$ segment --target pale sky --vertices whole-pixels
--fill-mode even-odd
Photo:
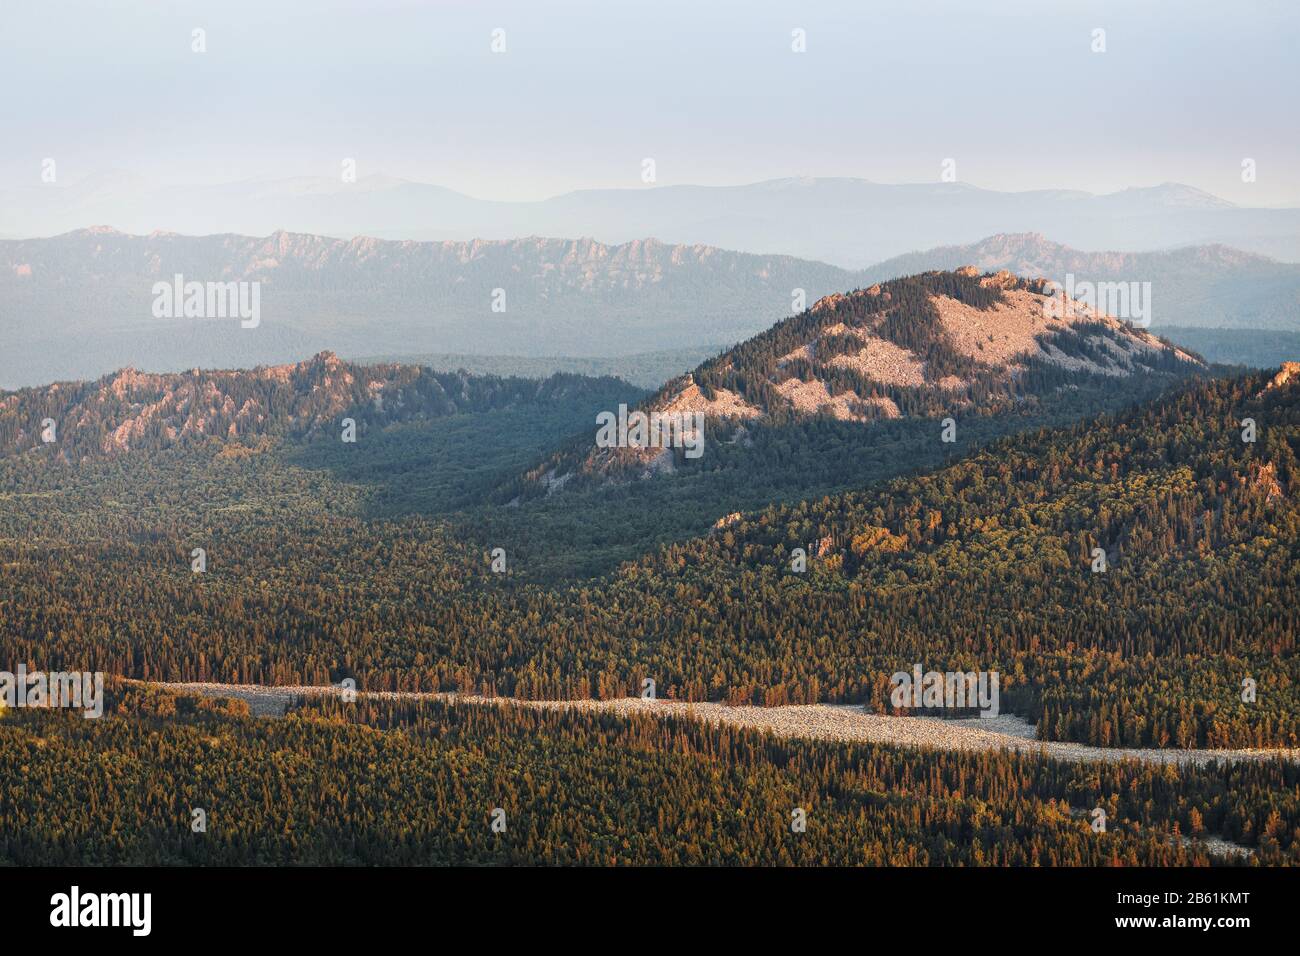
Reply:
[[[943,158],[956,159],[957,179],[993,189],[1075,188],[1098,192],[1178,180],[1246,205],[1300,205],[1299,5],[1294,2],[1091,2],[1015,0],[1000,3],[722,0],[454,2],[234,0],[208,2],[0,0],[0,82],[5,104],[0,173],[6,185],[39,180],[41,159],[55,157],[65,183],[92,172],[120,168],[166,184],[337,175],[342,157],[356,157],[360,175],[383,172],[494,199],[538,199],[580,187],[639,187],[641,159],[654,157],[659,184],[734,184],[790,176],[856,176],[883,182],[935,181]],[[191,52],[191,30],[206,29],[207,53]],[[791,52],[791,30],[806,30],[807,53]],[[1241,161],[1257,163],[1257,182],[1241,182]],[[1106,53],[1092,53],[1093,29],[1105,29]],[[505,30],[506,53],[489,50],[495,28]]]

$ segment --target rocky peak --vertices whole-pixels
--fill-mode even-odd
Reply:
[[[984,273],[969,264],[949,272],[928,272],[818,299],[809,311],[789,318],[665,386],[641,407],[649,413],[702,413],[726,431],[744,423],[822,416],[865,423],[900,417],[938,417],[970,411],[990,412],[1024,401],[1026,388],[1046,393],[1087,383],[1150,374],[1185,375],[1203,362],[1118,319],[1063,298],[1047,278],[1023,279],[1005,269]],[[583,462],[558,463],[558,475],[568,466],[589,473],[652,466],[648,451],[635,449],[593,449]]]

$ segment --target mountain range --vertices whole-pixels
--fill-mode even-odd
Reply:
[[[1149,332],[1053,296],[1050,283],[966,266],[828,295],[645,398],[616,380],[487,378],[400,365],[361,367],[328,352],[288,365],[229,371],[135,372],[0,394],[0,557],[6,570],[4,650],[15,659],[79,660],[128,677],[296,684],[359,675],[370,689],[439,690],[572,698],[624,696],[643,673],[654,673],[666,697],[769,705],[823,701],[880,705],[882,680],[908,661],[966,670],[977,657],[1007,677],[1003,703],[1053,737],[1101,746],[1266,746],[1294,743],[1294,563],[1286,555],[1295,525],[1297,364],[1274,373],[1222,374]],[[689,467],[592,449],[593,413],[639,402],[644,409],[702,411],[710,438],[705,456]],[[1242,707],[1242,673],[1270,689],[1261,708]],[[188,560],[197,548],[209,563],[197,571]]]
[[[264,438],[312,441],[351,422],[355,438],[364,438],[372,428],[539,403],[577,402],[612,410],[614,398],[655,415],[703,418],[714,444],[701,466],[714,473],[745,471],[757,435],[780,435],[818,458],[822,480],[813,473],[783,475],[775,487],[786,493],[813,482],[842,480],[857,445],[888,442],[934,445],[921,422],[942,418],[998,420],[991,434],[1048,421],[1070,420],[1126,393],[1135,397],[1207,368],[1199,357],[1139,328],[1056,293],[1049,280],[1019,278],[1006,270],[983,274],[974,266],[928,272],[820,298],[812,305],[670,381],[638,405],[636,390],[618,381],[563,374],[540,380],[437,371],[418,365],[391,363],[361,366],[325,351],[308,360],[249,369],[142,372],[130,366],[93,380],[49,384],[0,394],[0,445],[10,454],[36,450],[69,461],[220,440],[256,448]],[[528,495],[539,485],[549,491],[576,475],[612,477],[672,472],[685,463],[682,448],[647,447],[638,443],[596,448],[586,427],[527,473],[524,486],[501,484],[498,491]],[[906,419],[911,424],[887,438],[854,428],[829,436],[812,424],[820,419],[855,427]],[[313,240],[322,255],[339,252],[329,240]],[[740,446],[740,457],[721,454],[719,444]]]
[[[334,475],[368,514],[381,517],[437,513],[452,506],[470,509],[462,534],[525,555],[529,576],[547,580],[604,573],[658,544],[705,533],[726,516],[778,502],[809,499],[939,465],[1009,434],[1066,424],[1156,397],[1182,380],[1207,374],[1203,361],[1146,331],[1050,295],[1049,283],[966,267],[950,272],[931,272],[830,295],[672,380],[652,396],[616,379],[557,374],[543,380],[437,371],[408,364],[362,365],[326,351],[310,359],[243,370],[142,372],[128,367],[88,381],[62,382],[0,394],[0,460],[27,477],[97,471],[111,475],[140,458],[166,470],[190,468],[186,462],[239,460],[252,469],[287,467]],[[599,417],[621,408],[701,414],[705,420],[701,456],[688,461],[681,450],[597,446]],[[663,481],[627,482],[669,472]]]
[[[612,247],[592,240],[531,239],[430,242],[330,238],[281,232],[262,238],[231,235],[192,237],[159,232],[137,237],[99,226],[48,239],[0,240],[0,317],[7,347],[0,353],[0,388],[71,379],[92,379],[125,365],[157,371],[283,364],[329,349],[351,358],[380,357],[434,364],[441,368],[475,367],[473,356],[520,357],[519,362],[478,366],[477,371],[543,375],[559,370],[622,374],[649,388],[752,334],[825,295],[865,287],[899,276],[972,264],[984,271],[1008,270],[1026,277],[1151,282],[1152,328],[1221,327],[1300,331],[1300,267],[1218,245],[1146,253],[1084,253],[1036,234],[1000,234],[975,243],[904,255],[858,272],[797,258],[639,240]],[[153,285],[179,274],[188,280],[259,283],[262,318],[257,328],[241,329],[238,323],[153,316]],[[1286,341],[1271,344],[1255,364],[1272,364],[1294,354]],[[612,366],[574,360],[628,358]],[[1239,344],[1245,331],[1224,345]]]
[[[1024,372],[1040,386],[995,417],[1007,423],[1034,399],[1070,395],[1102,377],[1106,395],[1164,381],[1159,394],[1064,427],[1010,427],[981,447],[943,445],[935,421],[887,418],[868,423],[815,414],[754,423],[755,447],[728,485],[722,469],[656,480],[578,487],[501,506],[480,495],[477,478],[449,498],[447,485],[478,475],[491,480],[518,459],[535,436],[522,405],[573,423],[604,401],[599,383],[560,383],[560,388],[433,379],[419,369],[356,369],[328,354],[289,368],[137,380],[125,373],[74,391],[59,386],[7,395],[0,426],[25,421],[58,405],[59,439],[15,447],[8,430],[0,465],[0,647],[10,659],[66,661],[140,679],[285,684],[336,682],[353,675],[368,690],[456,691],[576,700],[634,695],[644,674],[666,699],[772,705],[821,702],[887,707],[889,674],[918,660],[938,670],[975,670],[981,664],[1003,675],[1002,710],[1036,724],[1041,737],[1102,747],[1295,747],[1297,369],[1211,377],[1137,333],[1085,318],[1051,341],[1094,334],[1132,375],[1100,375],[1068,364]],[[925,304],[952,298],[963,310],[959,327],[983,331],[970,311],[1010,319],[1017,299],[1040,294],[1011,277],[932,273],[831,300],[730,356],[739,376],[819,321],[887,338],[910,334],[921,349]],[[540,574],[555,559],[627,539],[636,551],[598,577]],[[149,421],[193,424],[227,407],[250,427],[230,433],[225,418],[173,435],[152,425],[107,449],[100,442],[163,400],[167,406]],[[329,434],[350,403],[395,417],[360,430],[357,445]],[[416,488],[424,506],[404,514],[374,514],[372,504]],[[882,470],[891,435],[910,423],[918,440]],[[839,491],[818,477],[819,461],[843,446]],[[686,528],[677,511],[729,507],[719,522]],[[953,361],[940,348],[943,313],[926,362]],[[926,368],[940,400],[949,367]],[[960,431],[977,428],[980,408],[958,413]],[[1267,693],[1246,701],[1243,674]],[[1255,441],[1243,440],[1240,421],[1259,425]]]
[[[284,363],[327,349],[346,355],[441,353],[600,356],[732,344],[791,312],[793,289],[804,288],[808,300],[853,284],[845,270],[782,256],[756,256],[699,246],[670,246],[650,239],[610,247],[590,240],[529,239],[459,242],[340,240],[281,232],[262,238],[225,235],[194,237],[157,233],[137,237],[98,227],[49,239],[0,241],[0,315],[9,341],[0,365],[0,387],[65,378],[89,378],[126,364],[160,370]],[[171,283],[178,273],[187,280],[259,283],[261,320],[257,328],[240,328],[239,322],[155,318],[152,308],[154,282]]]
[[[68,184],[42,183],[0,192],[5,215],[0,234],[19,237],[50,236],[100,222],[138,234],[160,229],[194,235],[233,233],[266,235],[281,230],[346,238],[357,236],[428,240],[505,239],[528,235],[587,237],[612,245],[652,236],[668,244],[705,245],[758,254],[786,254],[855,269],[910,251],[1007,232],[1040,231],[1077,248],[1131,250],[1219,243],[1293,262],[1300,261],[1300,209],[1240,207],[1191,186],[1169,183],[1099,195],[1065,188],[1003,193],[959,182],[887,184],[852,178],[790,178],[733,186],[683,185],[581,190],[534,202],[505,202],[477,199],[443,187],[376,174],[350,183],[316,177],[193,186],[164,186],[129,172],[111,171]]]

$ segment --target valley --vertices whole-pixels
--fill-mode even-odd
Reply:
[[[616,378],[563,373],[540,379],[347,361],[334,354],[247,370],[135,371],[0,394],[0,656],[32,668],[102,670],[111,680],[103,723],[26,710],[0,717],[0,756],[38,750],[85,772],[91,799],[134,821],[115,838],[94,835],[87,815],[73,821],[80,862],[441,862],[1095,863],[1283,863],[1298,853],[1296,592],[1300,421],[1295,365],[1267,373],[1224,370],[1151,333],[1085,309],[1054,313],[1044,283],[962,268],[831,295],[649,393]],[[1001,716],[986,721],[890,707],[889,674],[923,659],[934,670],[1000,674]],[[702,449],[600,447],[600,423],[620,409],[703,417]],[[675,781],[671,804],[646,793],[616,814],[591,796],[624,772]],[[788,847],[772,836],[802,802],[836,807],[827,837]],[[485,843],[468,828],[485,801],[525,827],[518,843]],[[198,845],[173,835],[171,818],[212,801],[221,837]],[[33,822],[7,851],[14,862],[53,852],[55,831]],[[731,824],[710,817],[716,788],[759,787]],[[63,791],[34,777],[9,799],[37,816]],[[1089,841],[1083,817],[1098,805],[1114,820],[1112,841]],[[340,747],[361,761],[328,786],[317,774]],[[329,843],[325,817],[372,842]],[[474,793],[446,791],[445,775],[464,765]],[[957,775],[964,797],[930,778],[917,790],[914,773]],[[522,780],[548,779],[544,793],[502,782],[506,765]],[[233,782],[248,766],[270,802]],[[122,778],[97,770],[102,753],[117,753]],[[350,678],[363,691],[353,703],[332,690]],[[171,780],[166,801],[149,795],[158,776]],[[711,777],[725,752],[735,781]],[[411,786],[438,810],[411,810]],[[658,688],[654,703],[636,698],[646,679]]]
[[[815,915],[861,912],[868,941],[913,948],[933,936],[967,948],[1200,938],[1237,950],[1295,927],[1286,871],[1300,866],[1300,145],[1293,123],[1300,7],[1283,4],[1044,4],[1026,0],[769,3],[274,3],[62,2],[6,4],[0,47],[6,103],[0,182],[0,872],[6,909],[24,940],[188,947],[213,928],[275,948],[336,948],[376,928],[489,927],[500,946],[576,925],[625,944],[670,945],[684,904],[737,948]],[[721,914],[721,883],[743,907]]]
[[[880,744],[941,750],[1011,752],[1074,762],[1117,761],[1133,760],[1147,763],[1200,766],[1247,761],[1300,761],[1300,748],[1212,749],[1146,748],[1111,748],[1037,739],[1034,726],[1015,716],[1003,716],[989,719],[889,716],[865,713],[851,705],[808,704],[767,707],[646,699],[635,697],[600,700],[547,701],[478,697],[436,692],[356,691],[358,695],[383,700],[406,701],[430,700],[474,706],[522,707],[549,710],[676,717],[746,728],[790,738]],[[284,686],[205,683],[163,683],[150,685],[165,691],[246,702],[253,716],[281,717],[301,698],[344,697],[340,686]]]

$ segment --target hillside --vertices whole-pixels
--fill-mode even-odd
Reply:
[[[351,417],[359,440],[371,429],[393,424],[587,396],[626,395],[632,390],[616,380],[557,374],[544,381],[453,373],[436,373],[424,367],[392,364],[365,366],[344,362],[331,352],[324,352],[305,362],[246,370],[192,370],[186,373],[143,373],[129,367],[93,382],[68,382],[0,394],[0,456],[43,455],[66,461],[214,442],[231,454],[269,437],[310,440],[324,433],[341,438],[344,418]],[[53,421],[52,441],[42,434],[48,421]]]
[[[517,424],[443,448],[430,439],[458,416],[371,436],[349,465],[263,454],[231,462],[214,453],[120,455],[72,467],[20,469],[0,458],[0,561],[7,585],[0,593],[0,655],[56,667],[65,662],[145,679],[323,685],[354,674],[363,688],[560,698],[628,696],[649,675],[664,698],[772,705],[822,701],[882,708],[888,674],[919,661],[936,670],[995,670],[1002,675],[1001,712],[1025,717],[1048,739],[1127,747],[1295,747],[1300,740],[1296,544],[1300,537],[1300,365],[1273,375],[1187,381],[1153,401],[1073,425],[1007,436],[939,467],[868,484],[870,446],[857,447],[858,489],[740,512],[714,531],[659,547],[650,544],[708,484],[697,480],[634,483],[593,495],[553,495],[538,504],[374,515],[369,507],[409,481],[413,461],[421,494],[440,458],[463,447],[472,473],[496,441],[531,439]],[[643,555],[596,580],[540,579],[533,571],[565,553],[607,547],[632,528]],[[187,557],[196,546],[208,549],[208,572],[192,574]],[[753,458],[739,479],[760,488],[765,475]],[[679,492],[670,502],[640,492],[659,485]],[[1244,678],[1258,683],[1258,701],[1242,700]],[[1257,441],[1241,440],[1246,417],[1257,422]],[[508,560],[498,572],[488,557],[498,547]],[[782,469],[782,451],[772,443],[770,468]]]
[[[1053,297],[1045,279],[1018,279],[1005,271],[981,276],[972,266],[945,273],[926,273],[819,300],[806,312],[789,318],[671,382],[639,407],[648,413],[706,416],[706,433],[714,442],[746,441],[753,426],[777,426],[817,417],[867,424],[894,419],[996,414],[1069,388],[1113,388],[1116,381],[1178,377],[1203,368],[1203,361],[1141,330],[1075,302]],[[642,446],[566,452],[536,469],[530,476],[550,486],[567,475],[640,475],[670,471],[687,465],[682,450]]]

